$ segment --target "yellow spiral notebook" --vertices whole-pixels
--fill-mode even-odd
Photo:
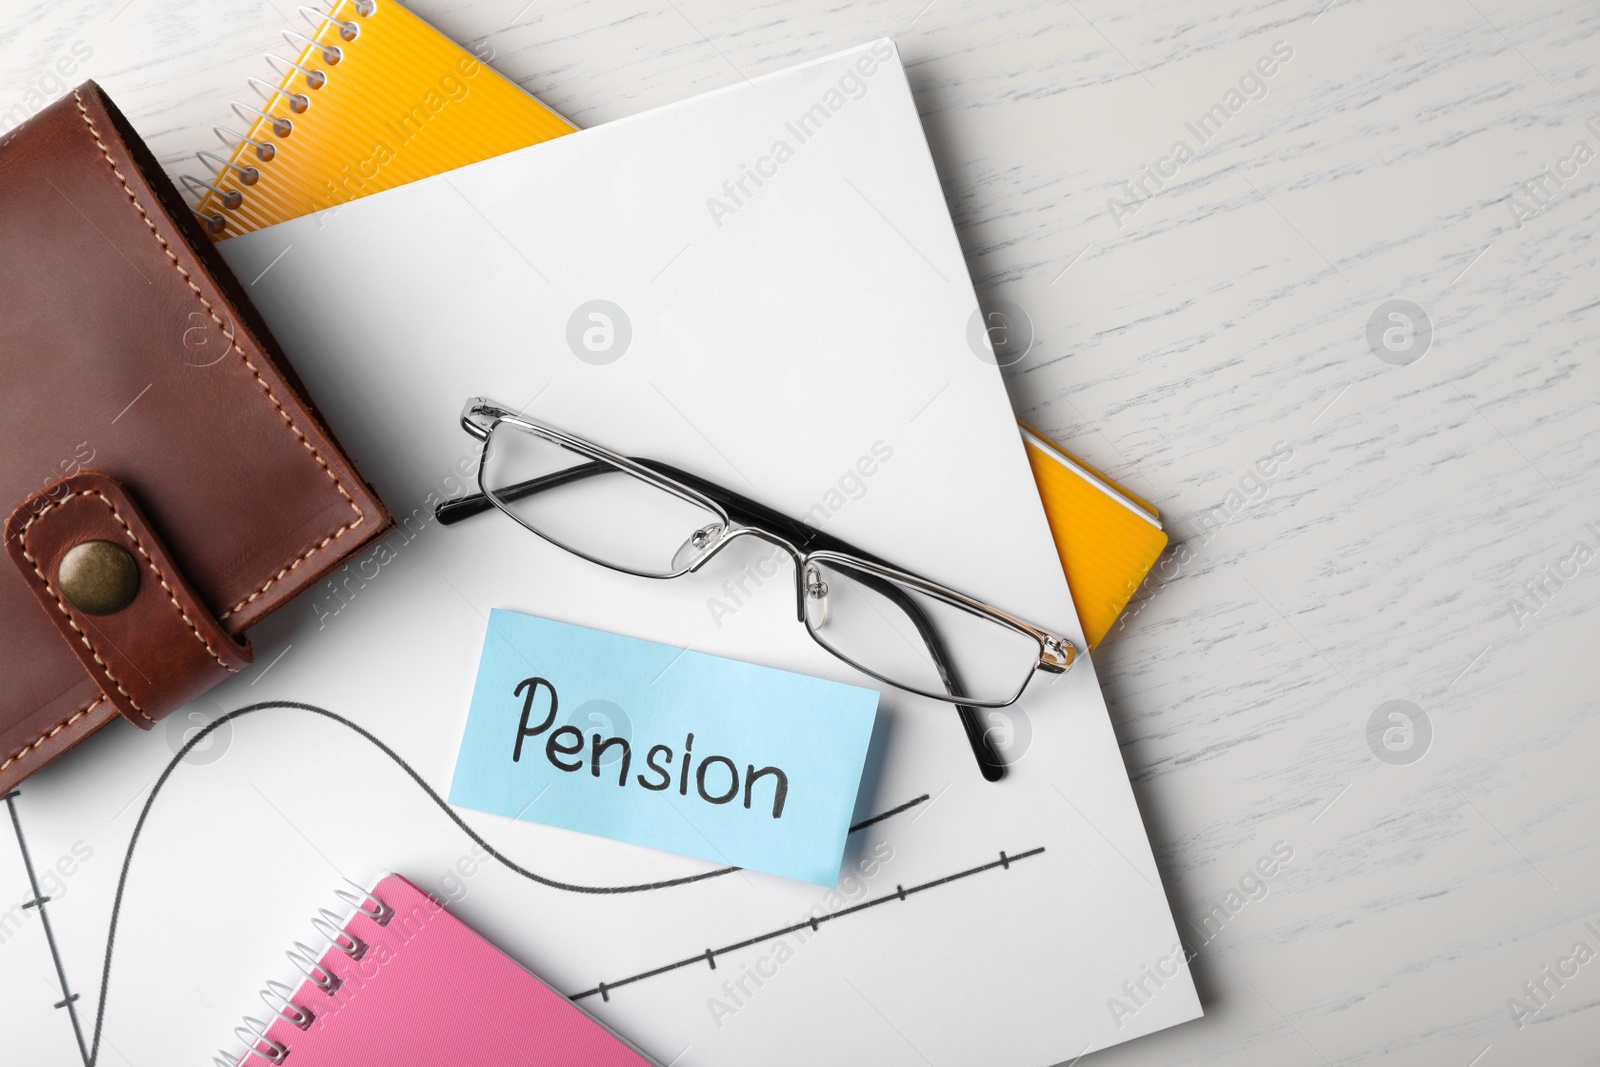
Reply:
[[[393,0],[324,0],[322,8],[301,7],[305,32],[288,31],[286,39],[299,47],[296,60],[268,56],[282,76],[273,84],[253,78],[254,102],[234,101],[232,112],[248,124],[226,159],[213,154],[201,154],[212,173],[208,181],[186,176],[185,183],[199,201],[196,211],[215,240],[241,234],[572,132],[575,127]],[[1155,509],[1063,451],[1032,429],[1022,426],[1025,447],[1088,644],[1093,649],[1112,626],[1168,542]]]
[[[316,8],[301,6],[301,25],[284,33],[290,56],[268,53],[272,81],[251,77],[243,99],[232,101],[230,125],[215,127],[229,154],[200,153],[209,175],[181,178],[190,193],[200,198],[195,210],[214,240],[242,234],[574,131],[571,124],[393,0],[326,0]]]

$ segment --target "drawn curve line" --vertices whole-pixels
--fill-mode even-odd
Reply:
[[[471,828],[406,760],[375,735],[343,716],[315,705],[290,700],[272,700],[249,705],[222,715],[194,734],[170,759],[147,796],[131,835],[120,872],[108,930],[93,1036],[85,1062],[86,1067],[95,1067],[100,1048],[118,923],[134,852],[150,812],[168,779],[187,754],[216,730],[235,719],[266,709],[293,709],[315,714],[348,728],[387,755],[465,835],[505,868],[535,883],[566,892],[605,895],[644,892],[690,884],[730,874],[740,869],[732,866],[655,882],[616,886],[586,886],[546,877],[519,865],[493,847]],[[926,794],[851,827],[851,833],[928,801]]]

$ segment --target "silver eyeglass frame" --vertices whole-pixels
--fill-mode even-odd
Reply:
[[[478,487],[487,500],[526,529],[556,547],[611,570],[645,578],[670,579],[696,572],[737,538],[754,537],[782,549],[795,564],[796,617],[816,643],[833,656],[888,686],[947,703],[978,708],[1001,708],[1017,702],[1037,670],[1056,675],[1066,672],[1076,660],[1078,650],[1070,639],[1033,625],[985,602],[931,580],[872,559],[827,548],[805,551],[773,531],[735,521],[721,503],[695,488],[592,441],[531,420],[482,397],[472,397],[462,406],[460,424],[472,437],[485,442],[478,473]],[[839,565],[914,589],[929,597],[980,616],[1031,639],[1037,647],[1037,661],[1012,694],[1004,699],[983,700],[915,686],[887,677],[840,652],[817,634],[804,604],[819,579],[811,562]],[[553,537],[526,521],[486,483],[491,435],[502,422],[592,460],[604,462],[708,512],[718,520],[696,532],[695,537],[705,537],[705,544],[694,543],[698,553],[686,566],[667,572],[643,571],[601,559]]]

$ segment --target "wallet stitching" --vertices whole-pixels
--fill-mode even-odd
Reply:
[[[175,597],[163,574],[111,500],[98,490],[77,490],[52,503],[30,518],[16,533],[22,555],[51,596],[60,612],[99,666],[106,679],[111,682],[140,716],[153,725],[155,721],[138,703],[116,677],[84,631],[78,626],[66,604],[28,549],[26,537],[32,526],[51,511],[75,497],[90,495],[96,496],[106,505],[155,574],[175,609],[197,639],[217,663],[230,673],[237,673],[237,669],[228,666],[201,634]]]
[[[256,366],[238,344],[235,335],[217,314],[212,304],[194,282],[129,185],[102,139],[78,92],[74,90],[74,97],[79,111],[90,133],[134,207],[177,271],[254,377],[257,384],[285,421],[287,427],[313,457],[357,516],[356,521],[344,524],[303,553],[252,593],[218,617],[226,619],[251,603],[313,555],[366,520],[366,516],[319,450],[296,425]]]
[[[144,545],[117,507],[116,502],[97,489],[80,489],[76,492],[69,493],[27,521],[17,533],[19,541],[29,528],[52,508],[58,507],[76,496],[97,496],[111,511],[111,516],[123,530],[150,568],[156,579],[167,592],[167,599],[183,621],[189,624],[189,632],[194,634],[194,639],[202,644],[221,668],[231,674],[239,674],[239,668],[229,666],[194,622],[178,600],[178,595],[167,582],[167,577],[150,554],[145,551]],[[28,563],[33,563],[33,556],[28,556],[27,543],[23,542],[23,555],[28,557]],[[34,573],[39,572],[38,564],[34,564]]]
[[[19,761],[38,749],[47,741],[55,736],[87,714],[106,699],[102,695],[51,729],[44,732],[34,741],[0,764],[0,772],[4,772],[12,764]]]
[[[34,516],[18,531],[17,538],[23,558],[30,564],[34,572],[50,594],[72,630],[77,633],[82,644],[89,649],[95,662],[99,664],[104,675],[127,700],[130,706],[149,722],[153,724],[155,720],[146,713],[116,678],[84,632],[72,617],[67,606],[28,550],[26,539],[27,530],[40,518],[61,503],[82,493],[75,492],[52,504]]]
[[[120,513],[115,503],[102,492],[94,488],[75,491],[50,504],[28,520],[18,531],[17,535],[23,554],[41,580],[49,587],[49,581],[27,550],[26,535],[31,526],[55,508],[76,497],[92,495],[99,498],[108,508],[129,539],[155,575],[169,601],[195,637],[219,665],[228,673],[237,673],[238,668],[229,665],[201,632],[183,607],[161,569],[144,546],[136,533]],[[51,591],[61,609],[66,613],[66,606],[51,586]],[[133,697],[122,690],[131,702]]]

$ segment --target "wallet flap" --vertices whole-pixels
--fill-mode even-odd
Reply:
[[[248,642],[228,636],[203,604],[125,490],[113,479],[98,472],[81,472],[52,485],[16,507],[6,523],[6,550],[46,615],[107,700],[131,722],[143,729],[252,662]]]

